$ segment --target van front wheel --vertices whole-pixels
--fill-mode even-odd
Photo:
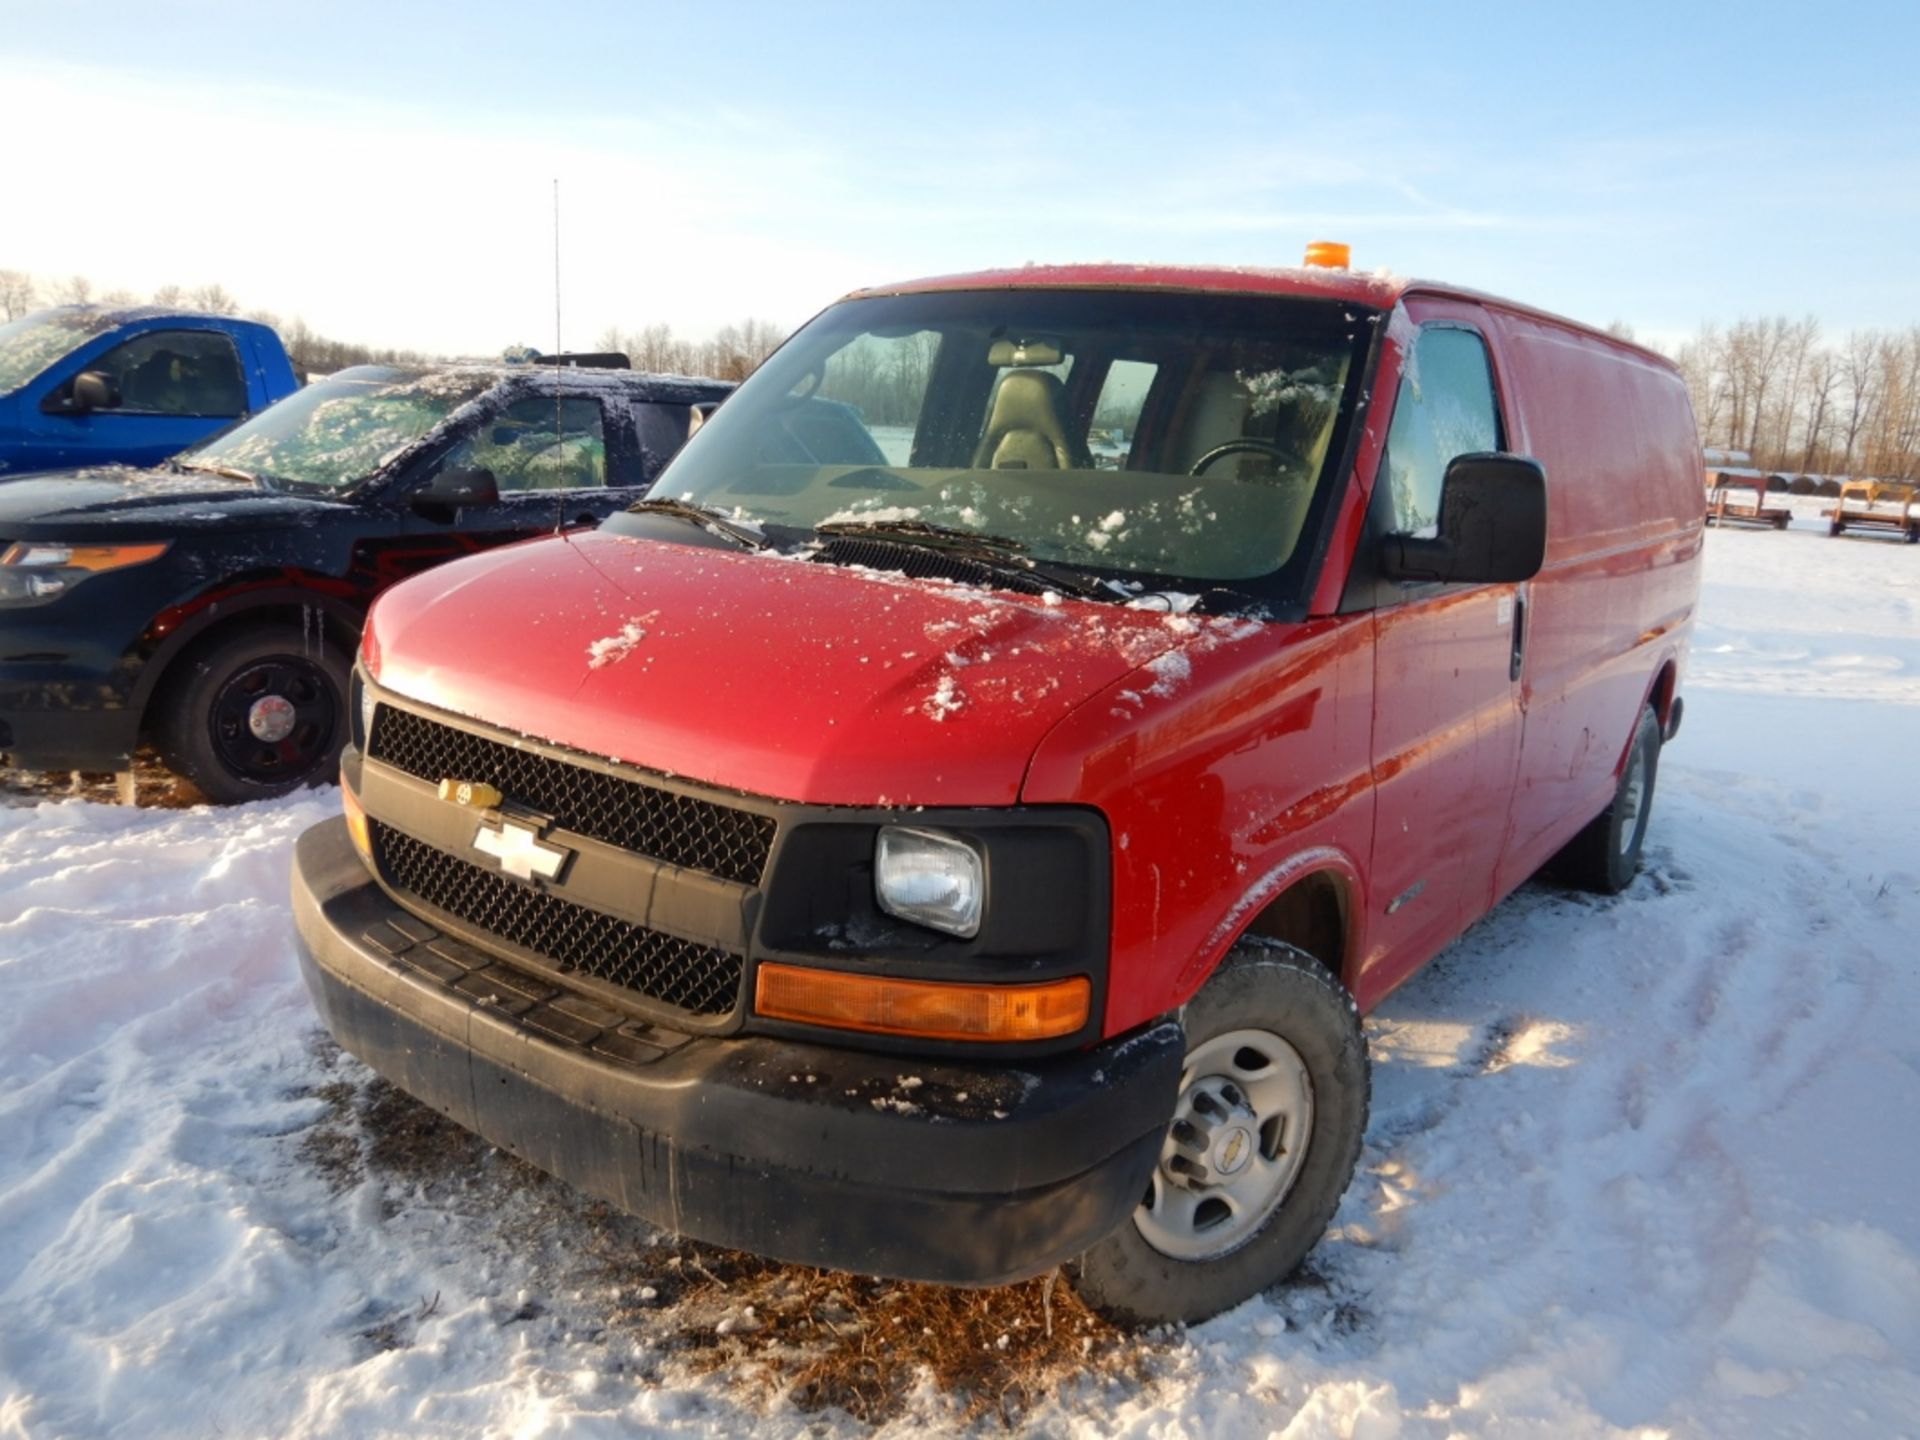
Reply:
[[[1367,1122],[1370,1074],[1357,1010],[1344,987],[1309,955],[1273,941],[1250,941],[1236,948],[1185,1010],[1188,1050],[1176,1106],[1158,1163],[1133,1217],[1071,1265],[1072,1280],[1083,1300],[1126,1323],[1198,1322],[1242,1302],[1290,1274],[1322,1236],[1353,1174]]]
[[[1550,868],[1562,881],[1581,889],[1608,895],[1621,893],[1638,873],[1651,810],[1661,744],[1661,727],[1656,711],[1650,705],[1643,710],[1613,798],[1606,809],[1585,828],[1550,862]]]

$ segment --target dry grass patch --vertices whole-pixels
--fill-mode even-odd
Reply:
[[[467,1212],[520,1261],[530,1266],[544,1294],[535,1311],[559,1310],[575,1331],[615,1338],[728,1384],[786,1398],[804,1413],[837,1410],[876,1426],[930,1403],[963,1423],[985,1420],[1011,1426],[1043,1400],[1077,1384],[1145,1379],[1162,1345],[1109,1323],[1081,1302],[1059,1272],[1008,1287],[965,1289],[887,1281],[790,1265],[671,1237],[512,1158],[380,1079],[344,1065],[338,1048],[321,1035],[313,1042],[322,1080],[304,1092],[323,1101],[326,1109],[296,1150],[340,1194],[372,1175]],[[400,1340],[368,1332],[369,1343],[390,1346]]]

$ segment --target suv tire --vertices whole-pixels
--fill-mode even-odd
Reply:
[[[1124,1324],[1197,1323],[1250,1298],[1289,1275],[1322,1237],[1354,1172],[1369,1114],[1370,1076],[1365,1040],[1353,999],[1335,977],[1304,951],[1273,941],[1249,940],[1236,947],[1184,1011],[1189,1059],[1165,1149],[1146,1196],[1132,1218],[1070,1265],[1075,1290],[1092,1306]]]
[[[215,803],[236,803],[273,797],[332,779],[348,736],[349,657],[333,642],[283,625],[250,626],[216,638],[178,663],[157,699],[153,738],[163,761]]]

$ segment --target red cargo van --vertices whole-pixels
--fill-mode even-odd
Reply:
[[[947,1283],[997,1283],[1066,1263],[1089,1300],[1136,1320],[1199,1319],[1283,1277],[1318,1240],[1351,1176],[1368,1116],[1368,1074],[1359,1016],[1545,863],[1600,891],[1621,890],[1637,869],[1661,745],[1674,734],[1704,531],[1698,440],[1684,384],[1662,357],[1551,315],[1450,287],[1344,274],[1089,266],[988,273],[859,292],[816,317],[717,410],[642,505],[589,534],[561,536],[442,567],[386,594],[366,625],[342,817],[301,838],[293,887],[307,981],[335,1037],[381,1073],[504,1148],[672,1230],[795,1261]]]

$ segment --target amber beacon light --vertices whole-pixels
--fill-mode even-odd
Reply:
[[[1350,262],[1350,246],[1346,243],[1326,241],[1312,241],[1306,247],[1304,262],[1306,266],[1318,268],[1348,269]]]
[[[983,985],[920,981],[828,971],[780,964],[762,964],[757,975],[755,1010],[767,1018],[876,1033],[937,1039],[1012,1042],[1042,1040],[1072,1034],[1087,1022],[1091,998],[1089,981],[1081,976],[1035,984]]]

